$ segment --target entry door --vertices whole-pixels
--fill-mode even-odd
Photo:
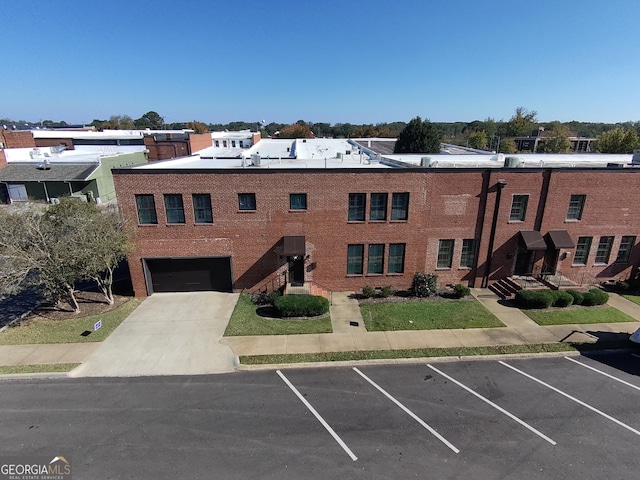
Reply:
[[[554,250],[548,249],[545,254],[543,270],[542,274],[556,275],[557,264],[559,255],[559,250]]]
[[[514,271],[514,275],[531,275],[531,263],[532,251],[524,249],[519,249],[518,253],[517,253]]]
[[[301,285],[304,284],[304,257],[300,256],[289,257],[289,282],[292,284],[297,284]]]

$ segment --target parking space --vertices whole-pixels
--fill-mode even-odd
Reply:
[[[430,471],[450,475],[467,475],[471,472],[478,478],[576,478],[581,475],[588,477],[599,471],[607,478],[626,477],[640,467],[636,452],[640,444],[640,380],[635,373],[640,369],[640,359],[626,353],[614,356],[541,358],[521,360],[457,362],[395,366],[371,366],[346,369],[314,370],[285,370],[280,373],[317,412],[322,421],[335,433],[324,433],[328,442],[336,441],[333,455],[350,455],[355,462],[391,462],[401,450],[405,461],[428,464]]]

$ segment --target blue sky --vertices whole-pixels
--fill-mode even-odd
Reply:
[[[620,122],[640,119],[640,0],[539,0],[526,2],[509,0],[341,0],[310,1],[199,0],[177,1],[116,0],[100,2],[74,1],[0,0],[0,79],[0,117],[33,121],[44,119],[81,123],[120,114],[136,118],[153,109],[169,122],[198,120],[208,123],[225,123],[236,120],[287,123],[298,121],[360,124],[411,120],[416,115],[436,121],[469,121],[490,118],[508,120],[518,105],[538,112],[539,120]]]

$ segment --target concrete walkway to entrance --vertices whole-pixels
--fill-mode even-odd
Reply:
[[[219,343],[238,299],[238,294],[211,292],[156,293],[146,299],[82,364],[69,374],[73,377],[132,376],[155,375],[186,375],[231,372],[238,366],[238,359],[230,348]]]

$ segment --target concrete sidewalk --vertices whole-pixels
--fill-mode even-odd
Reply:
[[[330,311],[332,318],[333,333],[323,334],[223,337],[219,343],[230,348],[236,356],[382,350],[515,345],[549,343],[564,341],[583,342],[624,338],[640,327],[640,306],[616,294],[610,294],[609,305],[635,318],[636,322],[605,324],[539,326],[518,309],[506,304],[488,289],[472,289],[473,296],[502,322],[506,327],[489,328],[367,332],[356,301],[351,292],[334,292]],[[85,362],[90,356],[95,360],[100,360],[99,346],[112,343],[121,335],[130,337],[135,331],[131,321],[126,321],[111,335],[116,337],[110,342],[78,344],[0,346],[0,365],[23,365],[69,363],[87,363],[78,368],[76,374],[93,374],[87,371],[91,362]],[[192,370],[181,372],[176,360],[176,355],[192,367],[189,343],[172,344],[163,345],[161,357],[168,361],[166,370],[153,368],[148,374],[186,374]],[[128,351],[123,351],[121,361],[117,364],[127,363]],[[180,337],[180,331],[171,331],[170,336]],[[223,333],[216,331],[216,339]],[[157,326],[158,317],[153,323]],[[168,354],[175,350],[174,356]]]

